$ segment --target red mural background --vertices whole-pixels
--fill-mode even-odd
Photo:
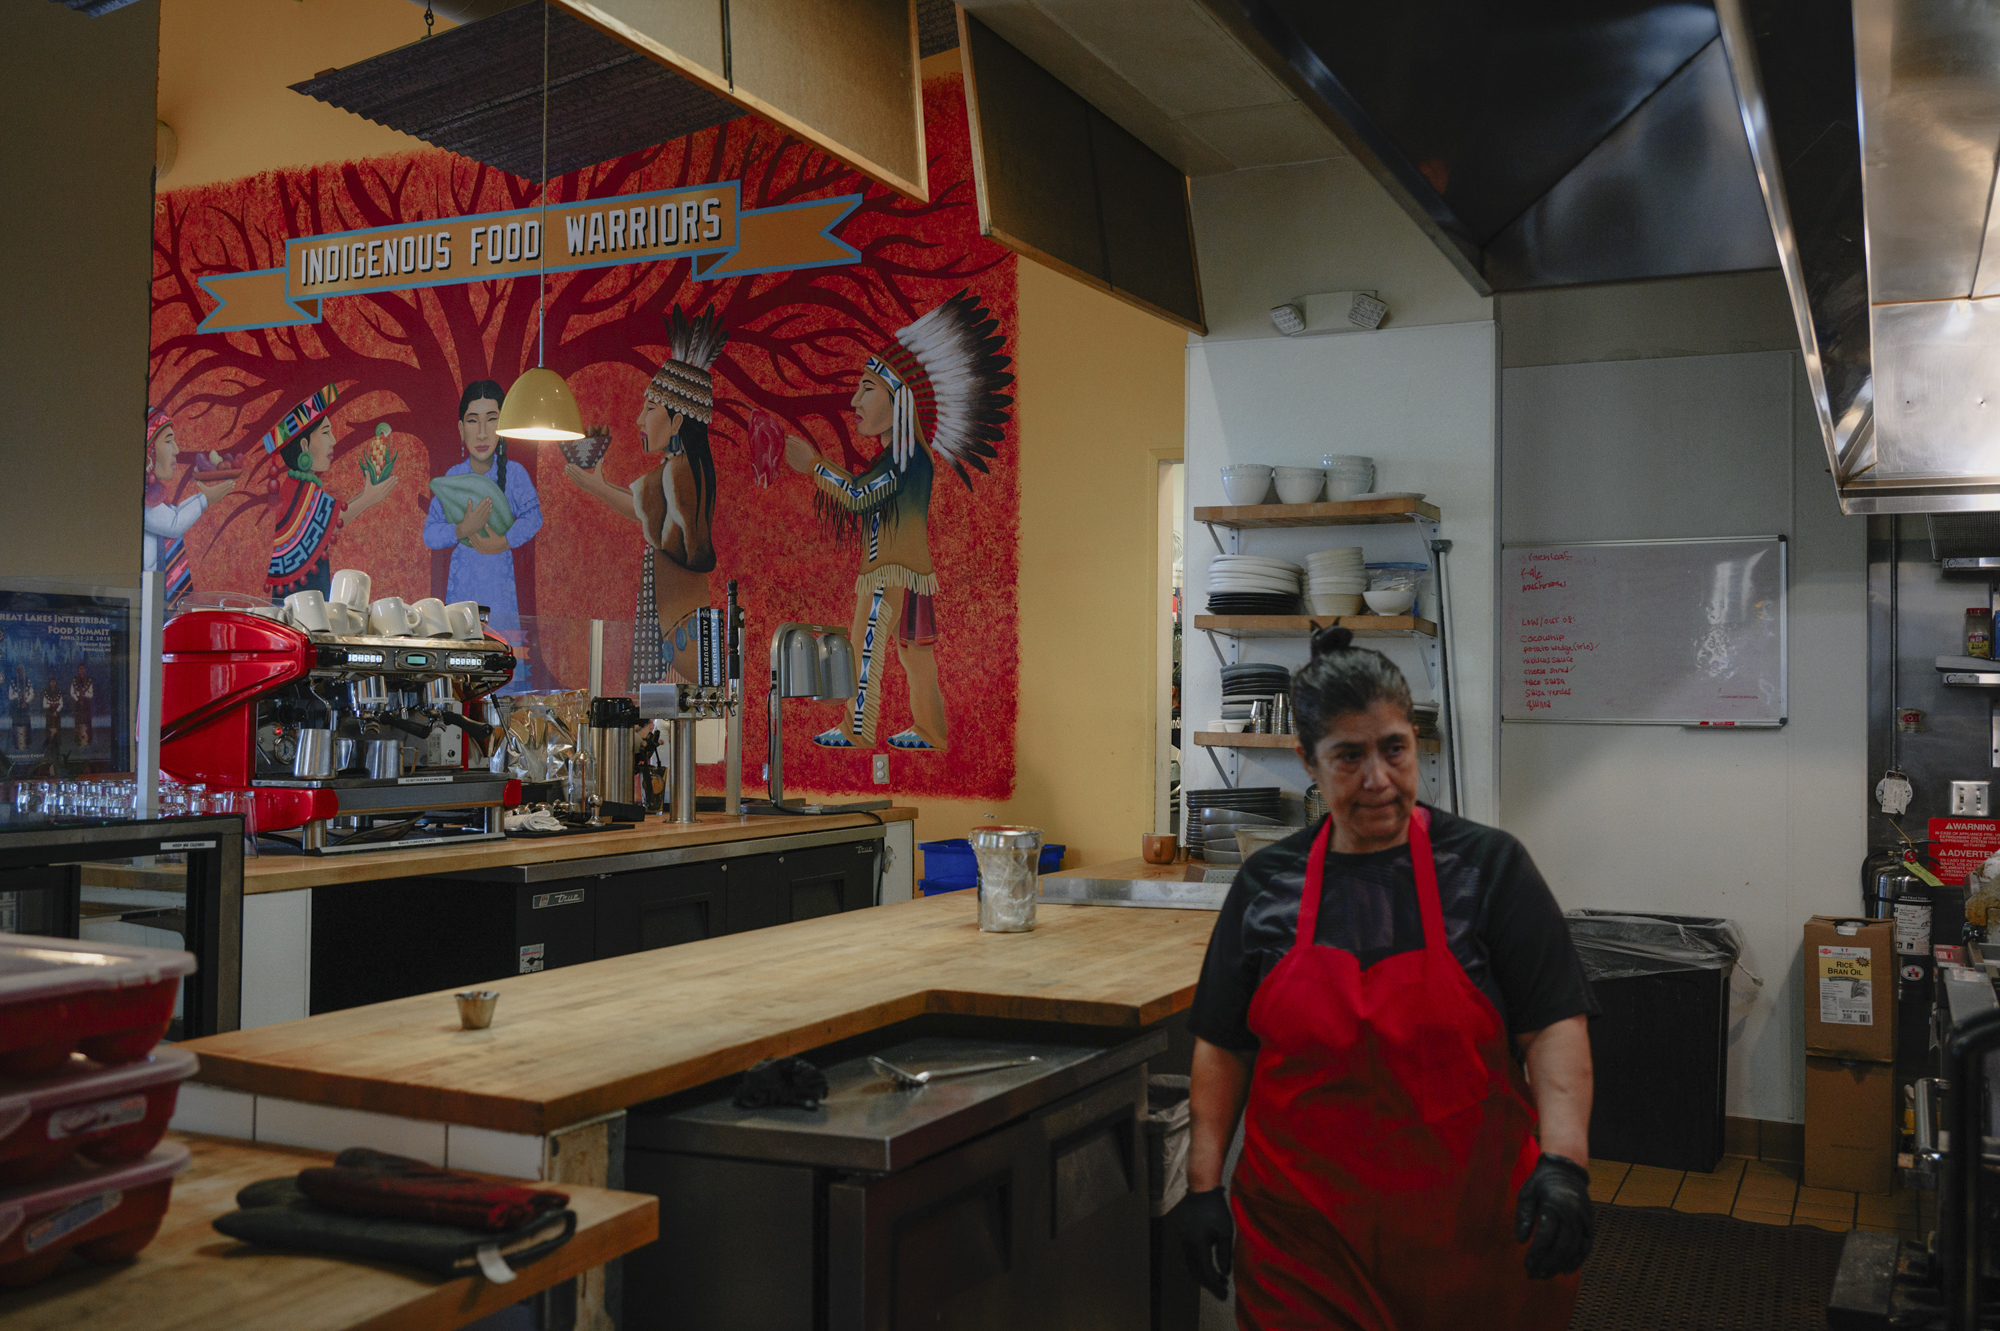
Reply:
[[[852,618],[858,551],[821,530],[810,480],[782,465],[759,477],[749,448],[752,413],[767,412],[858,472],[879,446],[855,435],[848,404],[861,363],[901,328],[963,289],[987,306],[1015,356],[1015,258],[978,234],[961,81],[954,75],[925,81],[931,203],[919,204],[887,191],[754,117],[551,180],[551,203],[737,180],[746,210],[857,193],[863,202],[833,231],[862,255],[848,265],[698,282],[685,258],[549,275],[545,362],[567,378],[587,423],[609,425],[613,439],[601,471],[617,486],[659,462],[644,458],[635,425],[646,384],[668,352],[662,318],[673,307],[720,310],[730,341],[714,367],[716,407],[710,437],[717,473],[713,602],[734,577],[747,613],[745,788],[758,784],[766,727],[762,705],[771,629],[788,619],[845,624]],[[200,277],[283,266],[286,238],[537,205],[536,184],[441,151],[429,150],[162,193],[156,207],[150,403],[170,414],[182,453],[216,451],[237,466],[261,456],[261,438],[294,404],[326,383],[340,384],[329,491],[348,499],[361,489],[360,453],[383,423],[398,454],[395,491],[344,527],[331,562],[369,572],[378,595],[443,595],[446,562],[422,543],[429,480],[464,457],[455,426],[460,388],[483,377],[507,384],[536,362],[537,281],[531,277],[327,299],[319,324],[203,335],[195,327],[215,306]],[[1011,414],[997,461],[968,488],[941,462],[928,519],[937,591],[938,664],[952,735],[946,752],[889,752],[894,789],[914,795],[1003,799],[1012,793],[1018,673],[1016,428]],[[535,685],[581,684],[589,618],[618,623],[606,636],[627,647],[643,547],[640,534],[568,480],[558,446],[515,441],[507,449],[530,472],[545,515],[541,533],[514,552],[520,611],[548,625]],[[214,502],[185,538],[196,591],[262,591],[272,517],[262,496],[234,492]],[[787,788],[871,791],[870,752],[819,749],[808,737],[840,719],[837,705],[787,702]],[[910,724],[907,690],[893,652],[884,652],[882,736]],[[185,493],[194,473],[184,464],[171,489]],[[606,679],[623,680],[622,649]]]

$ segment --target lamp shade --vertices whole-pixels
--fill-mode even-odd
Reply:
[[[510,388],[502,405],[496,433],[504,437],[531,440],[559,441],[580,439],[585,436],[577,403],[563,378],[547,367],[537,367],[524,372]]]

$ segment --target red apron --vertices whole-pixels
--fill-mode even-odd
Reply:
[[[1313,944],[1331,824],[1323,825],[1309,855],[1295,944],[1255,992],[1248,1023],[1260,1040],[1232,1192],[1238,1229],[1234,1266],[1238,1325],[1251,1331],[1332,1327],[1371,1331],[1539,1331],[1566,1328],[1577,1293],[1578,1276],[1531,1282],[1524,1269],[1525,1246],[1513,1241],[1516,1194],[1540,1156],[1527,1089],[1496,1008],[1469,979],[1447,945],[1425,809],[1417,809],[1408,834],[1426,946],[1380,960],[1364,971],[1352,952]]]

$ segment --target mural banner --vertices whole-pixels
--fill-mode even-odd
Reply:
[[[831,233],[863,200],[858,194],[745,211],[740,208],[740,182],[728,181],[681,189],[286,238],[284,267],[201,277],[200,284],[218,303],[196,330],[211,333],[318,323],[322,298],[535,275],[544,270],[544,229],[555,238],[545,271],[560,272],[682,258],[692,259],[690,277],[701,281],[852,263],[860,254]]]

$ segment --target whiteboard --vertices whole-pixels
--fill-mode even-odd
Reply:
[[[1787,584],[1784,537],[1761,537],[1503,546],[1501,565],[1501,715],[1506,721],[1738,726],[1779,725],[1786,719]]]

